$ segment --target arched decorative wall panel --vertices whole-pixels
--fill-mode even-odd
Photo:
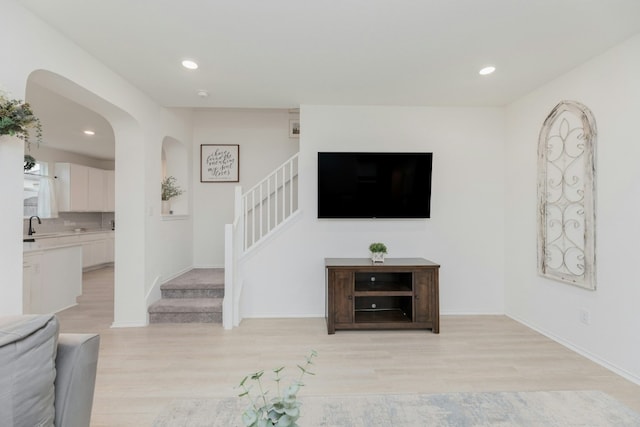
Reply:
[[[596,288],[595,223],[596,191],[595,180],[596,122],[591,112],[586,106],[574,101],[562,101],[553,109],[544,122],[539,136],[538,151],[538,273],[543,276],[592,290]]]

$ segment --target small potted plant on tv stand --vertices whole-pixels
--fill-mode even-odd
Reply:
[[[379,264],[384,263],[384,257],[387,252],[387,248],[385,244],[377,242],[370,244],[369,249],[371,253],[371,259],[374,264]]]

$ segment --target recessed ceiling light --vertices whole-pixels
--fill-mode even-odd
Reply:
[[[487,66],[483,68],[479,71],[480,76],[481,75],[488,75],[493,73],[496,69],[496,67],[494,66]]]
[[[193,70],[194,70],[198,68],[198,64],[192,60],[183,60],[182,62],[182,66],[188,69]]]
[[[197,95],[202,98],[207,98],[209,96],[209,92],[206,90],[202,89],[197,91]]]
[[[83,130],[84,134],[92,136],[95,135],[95,131],[89,130]]]

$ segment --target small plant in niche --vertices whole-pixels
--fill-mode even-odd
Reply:
[[[300,377],[281,392],[280,388],[281,376],[284,366],[273,370],[275,376],[274,381],[277,387],[276,396],[270,399],[266,396],[270,390],[265,390],[261,381],[265,371],[260,371],[245,377],[238,386],[244,391],[238,397],[247,397],[252,404],[242,413],[242,421],[245,427],[298,427],[297,421],[300,416],[300,408],[301,404],[297,399],[297,394],[301,386],[304,375],[316,375],[309,370],[313,362],[313,358],[317,356],[317,352],[312,349],[304,365],[297,365],[300,371]],[[251,391],[252,386],[247,381],[253,381],[259,387],[256,395],[252,398]]]
[[[180,187],[176,185],[176,178],[172,176],[168,176],[162,181],[161,186],[161,201],[169,201],[170,199],[180,195],[184,192]]]
[[[387,246],[383,243],[376,242],[370,244],[369,249],[371,253],[371,258],[374,263],[384,263],[384,255],[387,254]]]

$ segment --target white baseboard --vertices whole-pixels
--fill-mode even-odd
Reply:
[[[197,264],[199,265],[195,265],[191,268],[196,269],[201,269],[218,268],[223,269],[224,267],[224,265],[220,265],[202,264]]]
[[[161,278],[163,279],[161,283],[163,284],[193,269],[198,267],[189,266],[191,267],[187,267],[171,275],[166,277],[167,278]]]
[[[571,350],[611,371],[640,386],[640,377],[639,377],[612,363],[576,345],[571,342],[559,337],[554,334],[515,316],[508,314],[506,316],[528,327]]]
[[[187,267],[165,278],[161,276],[156,276],[152,285],[149,290],[145,296],[145,301],[147,308],[153,303],[158,300],[161,296],[160,286],[165,283],[193,269],[193,267]]]
[[[465,311],[441,311],[440,314],[442,316],[505,316],[505,312],[485,312]]]
[[[298,314],[296,315],[265,315],[247,316],[243,316],[243,319],[287,319],[308,318],[318,318],[325,319],[325,314]]]

